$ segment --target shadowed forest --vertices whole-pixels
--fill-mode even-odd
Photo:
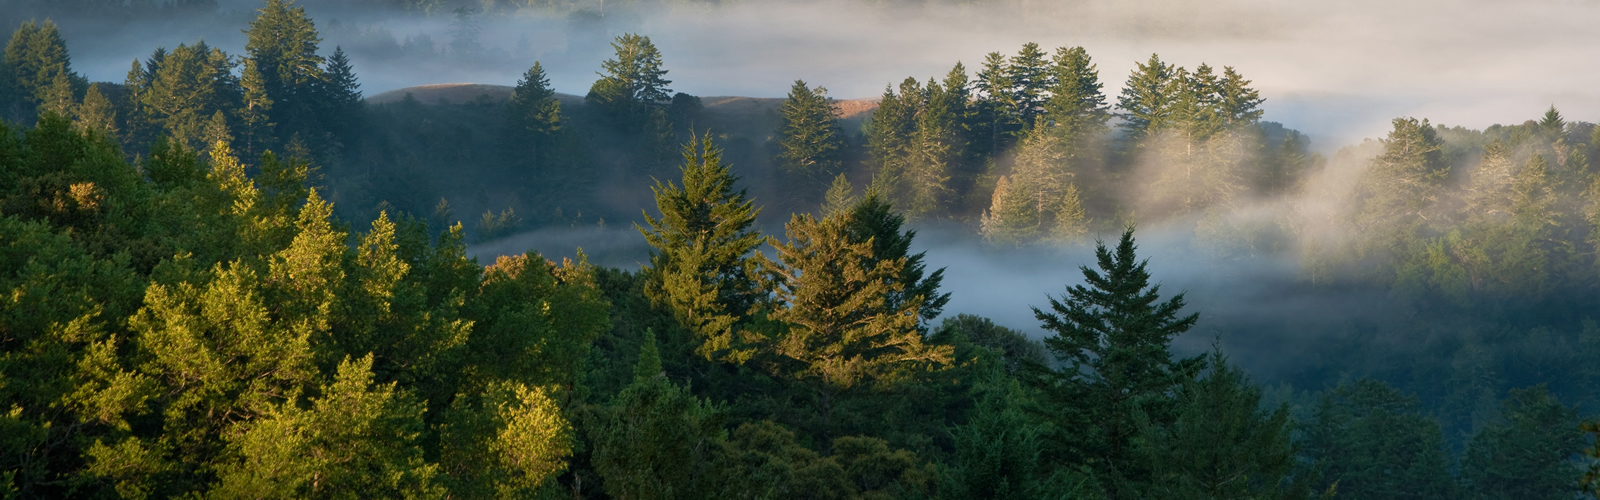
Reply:
[[[1600,475],[1600,322],[1600,128],[1550,108],[1529,110],[1526,122],[1469,128],[1396,117],[1383,137],[1317,151],[1309,135],[1263,118],[1269,103],[1249,76],[1222,60],[1179,65],[1152,53],[1127,74],[1107,75],[1085,47],[1024,44],[886,86],[878,96],[840,100],[820,84],[796,78],[781,98],[692,95],[674,90],[673,59],[644,33],[596,31],[592,85],[558,94],[542,62],[538,35],[507,48],[482,38],[487,25],[536,12],[545,23],[602,27],[654,12],[636,3],[388,1],[0,0],[0,20],[14,27],[0,66],[0,473],[3,498],[1118,498],[1565,499],[1594,496]],[[244,37],[236,54],[198,39],[170,47],[118,42],[130,62],[124,81],[94,81],[74,66],[72,34],[117,22],[169,26],[196,22]],[[516,63],[516,86],[437,84],[366,95],[357,61],[455,75]],[[998,305],[980,299],[1056,276],[1050,294]],[[446,23],[449,38],[387,32],[397,18]],[[313,20],[314,7],[340,13],[342,22]]]

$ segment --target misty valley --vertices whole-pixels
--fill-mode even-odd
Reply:
[[[1444,125],[1416,115],[1354,127],[1382,134],[1339,144],[1301,130],[1330,130],[1314,116],[1271,115],[1277,94],[1254,66],[1188,56],[1206,35],[1272,28],[1197,15],[1193,32],[1150,36],[1178,22],[1092,2],[849,0],[826,4],[839,24],[885,13],[931,23],[969,17],[1104,15],[1101,31],[1183,51],[1112,62],[1087,45],[997,44],[978,60],[940,44],[871,66],[894,74],[940,68],[887,82],[829,70],[829,60],[777,57],[754,66],[726,44],[686,44],[684,36],[754,12],[793,13],[800,3],[781,0],[0,0],[0,22],[13,31],[0,62],[0,498],[323,498],[1564,499],[1600,497],[1600,126],[1550,103],[1505,124]],[[841,39],[777,37],[849,63]],[[677,60],[699,75],[749,73],[739,84],[690,81]],[[692,96],[686,89],[748,88],[766,91]],[[1600,5],[1569,6],[1593,20]]]

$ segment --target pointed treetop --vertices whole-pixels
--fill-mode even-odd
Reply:
[[[646,329],[641,344],[639,358],[635,368],[635,382],[643,382],[656,379],[662,375],[662,364],[655,336],[652,329]]]

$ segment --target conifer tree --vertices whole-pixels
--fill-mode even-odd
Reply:
[[[672,90],[666,87],[672,82],[663,78],[668,71],[661,68],[662,62],[661,55],[648,37],[630,33],[618,36],[612,43],[616,58],[607,60],[601,63],[605,73],[599,73],[602,78],[594,84],[585,99],[589,103],[599,106],[619,126],[643,119],[652,111],[663,109],[670,101]]]
[[[1016,56],[1012,56],[1006,68],[1006,78],[1012,85],[1010,92],[1010,102],[1016,107],[1014,113],[1024,129],[1034,126],[1036,118],[1044,112],[1043,105],[1050,97],[1049,90],[1057,84],[1056,75],[1051,70],[1048,54],[1039,48],[1037,43],[1027,42]]]
[[[1568,498],[1576,489],[1582,472],[1572,464],[1571,457],[1581,451],[1585,442],[1584,435],[1579,429],[1577,412],[1559,402],[1542,387],[1513,389],[1501,404],[1500,420],[1486,427],[1470,440],[1461,463],[1461,472],[1466,488],[1477,498]]]
[[[1086,466],[1101,481],[1109,498],[1134,498],[1135,485],[1150,478],[1149,462],[1141,459],[1134,444],[1142,426],[1168,426],[1176,417],[1175,402],[1169,396],[1205,364],[1201,358],[1174,359],[1169,351],[1170,341],[1196,324],[1199,314],[1178,315],[1185,305],[1182,293],[1160,302],[1160,286],[1151,284],[1145,261],[1138,260],[1131,227],[1123,233],[1114,251],[1101,244],[1096,247],[1097,271],[1081,265],[1086,285],[1072,285],[1060,299],[1050,297],[1050,312],[1034,308],[1035,315],[1050,334],[1043,342],[1061,365],[1058,370],[1036,366],[1029,380],[1047,397],[1042,416],[1055,422],[1057,433],[1053,438],[1057,455]]]
[[[1322,394],[1311,420],[1305,426],[1305,455],[1320,465],[1323,482],[1315,487],[1320,490],[1335,486],[1338,495],[1354,498],[1387,499],[1416,498],[1453,498],[1457,492],[1449,472],[1438,423],[1422,414],[1416,398],[1406,396],[1378,381],[1363,379],[1343,384]]]
[[[317,121],[322,85],[325,79],[323,66],[326,60],[317,53],[321,38],[303,7],[292,7],[293,3],[283,0],[267,0],[247,31],[245,67],[242,78],[246,93],[247,122],[253,128],[271,126],[270,134],[279,138],[289,137],[297,132],[309,137],[319,137],[324,129]],[[262,113],[263,117],[250,117],[247,113]],[[254,140],[247,139],[247,145],[254,145]],[[258,135],[253,131],[246,136]]]
[[[865,195],[848,209],[850,240],[857,243],[869,242],[872,246],[872,255],[868,265],[874,267],[883,263],[904,260],[900,275],[890,279],[899,285],[900,289],[889,294],[885,301],[885,311],[899,311],[905,303],[920,302],[919,313],[922,323],[919,327],[926,331],[926,322],[937,318],[950,299],[950,293],[939,293],[944,271],[942,268],[927,274],[924,259],[926,252],[910,254],[910,246],[916,234],[915,230],[904,229],[905,216],[900,214],[875,190],[869,189]]]
[[[1117,105],[1122,112],[1120,116],[1125,121],[1121,126],[1129,136],[1136,139],[1145,136],[1151,129],[1159,129],[1167,125],[1170,118],[1173,95],[1168,94],[1178,68],[1162,62],[1157,54],[1153,54],[1146,63],[1139,63],[1125,84]]]
[[[20,98],[24,101],[24,110],[30,119],[35,106],[54,100],[55,111],[61,112],[62,80],[71,91],[65,93],[71,97],[81,85],[77,75],[72,72],[70,57],[58,28],[52,21],[47,20],[42,24],[31,21],[21,24],[5,47],[5,64],[9,69],[10,77]]]
[[[1141,496],[1148,498],[1192,499],[1255,498],[1309,498],[1309,484],[1304,477],[1296,478],[1296,457],[1290,434],[1293,426],[1286,403],[1270,411],[1261,409],[1261,393],[1240,369],[1231,365],[1220,350],[1214,350],[1207,360],[1210,370],[1203,378],[1185,381],[1179,393],[1175,419],[1169,427],[1148,427],[1140,444],[1141,452],[1148,455],[1154,471],[1152,480]]]
[[[759,254],[755,257],[764,270],[763,287],[774,292],[777,307],[770,315],[783,326],[770,340],[771,370],[798,382],[813,394],[824,440],[831,440],[834,400],[842,393],[868,385],[895,371],[950,360],[951,347],[925,344],[917,323],[928,297],[917,295],[892,305],[889,298],[903,295],[906,258],[878,260],[871,241],[851,239],[853,214],[841,213],[819,219],[807,214],[796,214],[787,225],[788,242],[774,242],[776,261]]]
[[[724,359],[741,363],[755,353],[740,337],[740,323],[757,299],[758,290],[751,276],[747,261],[762,241],[761,235],[751,229],[758,211],[742,190],[734,191],[737,179],[721,161],[721,152],[707,136],[684,146],[681,187],[670,182],[655,184],[654,191],[659,218],[644,216],[649,229],[636,226],[653,248],[651,263],[645,271],[647,279],[645,293],[655,305],[669,310],[684,327],[697,336],[697,353],[708,359]]]
[[[913,78],[908,78],[900,84],[898,94],[893,86],[886,87],[878,108],[870,119],[867,136],[867,147],[874,169],[874,183],[881,184],[885,191],[891,194],[895,192],[909,170],[907,162],[913,144],[912,139],[916,125],[916,117],[923,105],[920,84]]]
[[[362,107],[362,94],[358,80],[350,61],[341,46],[336,46],[335,51],[328,57],[322,80],[318,80],[317,91],[320,99],[322,119],[327,122],[330,130],[346,141],[355,132]]]
[[[781,114],[777,135],[779,158],[783,167],[789,174],[818,185],[838,174],[842,166],[841,155],[845,145],[843,132],[838,123],[838,112],[826,95],[826,89],[822,87],[811,88],[802,80],[796,80],[780,109]]]
[[[635,381],[618,395],[612,406],[604,409],[589,432],[594,448],[592,459],[608,493],[619,498],[657,499],[688,499],[715,496],[711,467],[723,432],[721,410],[714,405],[697,397],[661,376],[661,365],[653,333],[647,331],[635,372]]]
[[[546,149],[552,142],[553,136],[562,130],[563,117],[560,104],[554,97],[555,93],[540,63],[536,61],[518,82],[507,104],[507,118],[513,138],[511,143],[525,143],[531,147],[532,159],[536,165],[542,165]]]
[[[1383,141],[1384,152],[1374,160],[1357,189],[1357,208],[1354,221],[1362,236],[1362,249],[1367,252],[1400,252],[1403,245],[1417,234],[1432,217],[1435,204],[1442,192],[1442,182],[1449,172],[1442,156],[1443,144],[1433,127],[1426,120],[1394,119],[1393,129]]]
[[[1010,77],[1012,72],[1006,59],[998,52],[992,52],[988,54],[974,82],[974,87],[978,92],[976,120],[978,124],[976,136],[982,138],[982,152],[991,155],[1001,152],[1010,142],[1014,134],[1025,126],[1022,117],[1017,112],[1019,106],[1012,91],[1016,84]]]
[[[957,170],[966,147],[960,122],[966,103],[957,101],[964,98],[964,93],[950,91],[931,77],[922,93],[927,97],[923,108],[916,117],[904,182],[907,192],[903,201],[909,215],[916,218],[936,216],[947,212],[952,204],[953,193],[949,184]]]
[[[1247,87],[1252,82],[1244,79],[1232,66],[1225,66],[1223,76],[1215,89],[1218,95],[1217,104],[1221,115],[1228,126],[1248,125],[1256,123],[1264,113],[1259,107],[1264,101],[1257,90]]]
[[[1045,119],[1053,124],[1052,132],[1069,138],[1069,144],[1074,144],[1083,139],[1100,133],[1110,117],[1096,67],[1083,47],[1057,48],[1053,60],[1054,86],[1050,88],[1050,98],[1043,105]]]
[[[116,138],[118,131],[116,109],[109,99],[100,90],[99,83],[90,85],[81,104],[77,109],[75,114],[78,126],[86,130],[94,130]]]

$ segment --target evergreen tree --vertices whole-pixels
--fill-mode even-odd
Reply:
[[[1047,397],[1042,416],[1056,423],[1056,459],[1084,465],[1101,481],[1109,498],[1136,497],[1136,485],[1151,479],[1150,464],[1138,456],[1135,443],[1142,426],[1168,427],[1176,418],[1176,404],[1171,395],[1204,365],[1202,358],[1174,359],[1168,350],[1171,340],[1194,326],[1199,314],[1177,316],[1185,305],[1182,293],[1160,302],[1160,285],[1150,285],[1146,262],[1137,260],[1132,228],[1124,231],[1114,251],[1101,244],[1096,247],[1098,271],[1080,267],[1087,284],[1069,287],[1062,299],[1050,298],[1051,313],[1034,307],[1035,315],[1051,333],[1043,342],[1061,364],[1059,369],[1034,368],[1031,380]]]
[[[796,214],[786,226],[789,242],[774,244],[776,262],[758,253],[756,259],[764,269],[763,286],[774,293],[777,307],[769,316],[782,324],[771,337],[771,368],[781,375],[798,382],[813,394],[821,425],[820,435],[831,442],[834,401],[841,393],[875,382],[893,372],[936,362],[949,362],[950,347],[925,344],[917,325],[926,296],[912,296],[890,309],[889,299],[904,292],[906,284],[901,282],[908,259],[878,260],[871,241],[858,242],[851,237],[854,216],[848,212],[819,219],[807,214]]]
[[[1043,105],[1050,97],[1050,89],[1057,85],[1056,75],[1051,70],[1048,54],[1039,48],[1037,43],[1029,42],[1024,45],[1017,55],[1010,58],[1009,64],[1005,67],[1006,79],[1012,84],[1009,101],[1016,107],[1014,113],[1024,129],[1032,127],[1044,111]]]
[[[1335,488],[1339,496],[1370,499],[1431,498],[1452,498],[1455,492],[1437,422],[1423,415],[1415,398],[1404,396],[1381,382],[1364,379],[1343,384],[1323,393],[1312,418],[1306,425],[1306,456],[1318,464],[1322,472],[1322,482],[1317,489]]]
[[[100,90],[100,83],[90,85],[82,103],[76,110],[77,123],[82,129],[98,131],[112,137],[116,137],[118,132],[116,110],[114,105]]]
[[[62,97],[62,80],[71,91],[66,93],[68,99],[74,96],[77,89],[85,85],[80,82],[81,78],[72,72],[70,57],[58,28],[52,21],[47,20],[42,24],[31,21],[22,24],[13,34],[5,49],[4,60],[14,86],[15,98],[21,100],[21,115],[14,118],[31,119],[36,105],[53,104],[53,109],[60,113]]]
[[[956,174],[966,147],[960,122],[966,104],[957,100],[965,98],[963,92],[953,92],[941,85],[937,80],[930,78],[923,92],[926,98],[923,108],[916,117],[904,182],[907,192],[903,201],[909,215],[915,218],[931,217],[949,212],[954,194],[950,187],[952,177]]]
[[[1054,86],[1050,90],[1050,99],[1044,103],[1044,118],[1053,125],[1052,132],[1069,139],[1071,145],[1100,133],[1110,117],[1096,67],[1083,47],[1058,48],[1053,59]]]
[[[328,58],[323,77],[319,82],[318,93],[323,101],[321,113],[330,130],[348,142],[357,131],[356,129],[363,102],[359,82],[348,57],[339,45]]]
[[[1309,498],[1310,492],[1305,477],[1295,478],[1296,457],[1290,434],[1292,425],[1286,403],[1269,412],[1261,409],[1261,393],[1240,369],[1230,365],[1220,350],[1214,350],[1208,359],[1209,371],[1203,378],[1186,381],[1178,395],[1176,418],[1168,428],[1149,427],[1139,445],[1153,465],[1154,475],[1141,496],[1152,498],[1197,499],[1248,498]]]
[[[179,142],[195,149],[204,149],[210,145],[205,143],[207,120],[218,112],[236,109],[240,98],[239,84],[232,74],[234,64],[231,58],[220,50],[208,46],[202,42],[193,46],[181,45],[169,53],[163,53],[153,73],[149,75],[148,87],[140,90],[142,120]]]
[[[670,311],[685,328],[697,336],[697,353],[708,359],[724,359],[741,363],[755,353],[741,338],[740,323],[757,299],[758,292],[748,265],[750,256],[762,242],[762,237],[751,229],[758,211],[742,190],[733,191],[737,179],[721,161],[721,151],[712,144],[710,136],[685,144],[681,187],[670,183],[658,183],[653,189],[660,218],[645,216],[649,230],[637,227],[653,248],[650,266],[644,271],[648,281],[644,291],[653,303]]]
[[[939,316],[950,299],[950,293],[939,293],[944,269],[938,269],[929,274],[923,261],[926,252],[911,254],[909,249],[917,231],[903,229],[905,217],[898,213],[876,190],[870,190],[848,209],[848,228],[850,240],[855,243],[871,243],[872,255],[868,265],[874,267],[883,263],[904,260],[899,276],[890,279],[901,287],[889,293],[885,300],[885,311],[898,311],[906,304],[915,302],[921,304],[919,311],[921,321],[931,321]],[[919,326],[925,331],[927,325],[923,323]]]
[[[1484,428],[1469,443],[1461,465],[1465,488],[1474,498],[1491,499],[1571,498],[1578,489],[1581,470],[1575,467],[1571,458],[1583,448],[1585,438],[1580,430],[1576,411],[1560,403],[1542,387],[1514,389],[1502,403],[1501,421]]]
[[[601,63],[605,73],[597,73],[602,77],[592,87],[586,98],[587,102],[601,108],[616,125],[621,126],[643,119],[652,111],[663,109],[670,101],[672,90],[666,87],[672,82],[663,78],[668,71],[661,68],[662,62],[660,53],[647,37],[634,34],[625,34],[617,37],[612,43],[616,58],[607,60]]]
[[[1011,71],[1005,58],[998,51],[987,54],[982,67],[974,82],[974,87],[978,92],[976,119],[979,127],[975,127],[975,137],[983,138],[980,142],[987,147],[981,148],[983,154],[992,155],[1001,152],[1009,143],[1014,134],[1025,126],[1023,119],[1018,113],[1019,106],[1012,91],[1016,84],[1011,78]]]
[[[1432,217],[1435,204],[1442,191],[1442,182],[1449,172],[1448,167],[1441,156],[1443,144],[1433,127],[1425,120],[1395,119],[1393,129],[1383,141],[1384,152],[1374,160],[1357,189],[1357,208],[1354,221],[1362,236],[1362,249],[1367,252],[1401,252],[1403,245],[1416,235]]]
[[[1139,63],[1126,82],[1116,107],[1124,112],[1119,115],[1124,121],[1121,126],[1129,137],[1135,139],[1141,138],[1153,130],[1158,130],[1167,125],[1171,117],[1173,96],[1168,93],[1179,68],[1162,62],[1157,54],[1153,54],[1146,63]]]
[[[1231,67],[1224,67],[1223,77],[1217,85],[1216,90],[1218,95],[1217,102],[1220,115],[1228,126],[1248,125],[1255,124],[1264,112],[1259,107],[1264,101],[1256,90],[1247,87],[1251,82],[1245,79]]]
[[[561,131],[563,118],[560,103],[555,98],[555,92],[549,87],[550,83],[538,61],[519,80],[507,104],[507,120],[510,126],[512,143],[524,143],[530,146],[534,164],[543,166],[542,159],[555,134]]]
[[[676,386],[661,375],[661,366],[654,335],[647,330],[636,369],[636,380],[618,395],[612,406],[604,409],[590,428],[594,449],[593,461],[607,492],[614,497],[645,499],[688,499],[714,497],[711,466],[723,435],[721,414],[717,407],[692,395],[686,388]]]
[[[886,87],[878,108],[871,117],[867,127],[867,147],[874,171],[874,184],[878,185],[888,194],[892,195],[908,173],[909,167],[907,160],[910,156],[916,124],[916,118],[923,105],[920,85],[913,77],[901,82],[898,95],[892,86]]]
[[[826,89],[822,87],[809,88],[803,80],[796,80],[787,98],[780,106],[781,115],[777,132],[778,154],[782,167],[790,175],[808,180],[817,185],[839,173],[842,166],[841,155],[845,146],[843,132],[838,123],[838,111],[826,96]]]
[[[291,7],[292,3],[285,0],[267,0],[247,31],[245,67],[241,80],[245,88],[246,120],[252,132],[247,134],[247,145],[254,146],[258,128],[276,138],[285,138],[297,133],[310,137],[320,137],[323,127],[317,122],[318,104],[322,102],[321,88],[325,78],[323,67],[325,59],[317,54],[321,38],[303,7]],[[251,117],[250,113],[261,113],[262,117]]]

